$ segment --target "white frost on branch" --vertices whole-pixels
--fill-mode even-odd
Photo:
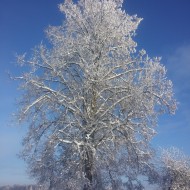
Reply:
[[[190,157],[186,155],[179,149],[175,147],[169,147],[171,148],[163,149],[162,150],[160,159],[161,161],[161,170],[160,179],[161,177],[160,183],[160,187],[164,189],[179,190],[177,189],[184,190],[189,190],[190,188]]]

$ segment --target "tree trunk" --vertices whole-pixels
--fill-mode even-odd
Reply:
[[[92,171],[93,155],[92,150],[88,150],[84,153],[86,154],[84,160],[84,171],[85,177],[88,181],[86,185],[85,183],[83,190],[92,190],[92,186],[93,176]]]
[[[54,190],[54,183],[51,179],[50,182],[49,190]]]

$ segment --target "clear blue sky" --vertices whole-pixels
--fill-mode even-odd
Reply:
[[[125,10],[130,14],[136,14],[140,17],[144,18],[137,32],[136,40],[140,48],[144,48],[150,56],[162,56],[162,62],[166,67],[168,71],[168,78],[172,80],[174,85],[175,96],[179,103],[178,109],[175,116],[164,116],[159,119],[158,135],[153,139],[152,143],[154,147],[167,147],[173,145],[183,149],[186,154],[190,155],[190,64],[190,1],[188,0],[132,0],[126,0],[124,3]],[[26,167],[23,161],[18,159],[16,155],[21,149],[21,140],[25,133],[26,129],[18,126],[12,122],[12,113],[17,111],[16,99],[19,98],[19,92],[17,90],[17,83],[9,80],[7,73],[8,70],[15,75],[20,72],[22,72],[22,68],[16,67],[15,54],[18,53],[30,52],[31,49],[45,39],[44,30],[49,25],[61,25],[64,16],[58,10],[58,4],[62,2],[61,0],[0,0],[0,185],[11,184],[27,184],[32,182],[25,173]]]

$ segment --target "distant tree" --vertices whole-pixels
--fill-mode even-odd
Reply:
[[[162,150],[161,159],[162,164],[161,162],[160,184],[162,189],[165,190],[190,190],[190,157],[186,156],[182,151],[177,148],[173,147],[170,148]]]
[[[21,79],[21,86],[23,94],[20,104],[21,108],[18,117],[20,121],[26,121],[29,126],[28,134],[24,139],[22,156],[28,164],[30,173],[41,183],[50,183],[50,189],[88,190],[93,189],[143,189],[142,185],[138,179],[139,174],[147,175],[148,162],[152,155],[152,151],[149,146],[149,142],[155,133],[154,127],[156,123],[158,115],[167,111],[174,113],[176,106],[172,91],[172,82],[166,79],[166,71],[159,58],[150,58],[144,50],[136,51],[137,44],[132,39],[141,20],[135,16],[129,16],[122,8],[122,0],[79,0],[76,4],[71,1],[66,1],[58,7],[66,15],[62,26],[48,28],[47,35],[51,43],[51,48],[41,44],[35,49],[31,58],[18,57],[19,63],[28,65],[30,70],[17,79]]]

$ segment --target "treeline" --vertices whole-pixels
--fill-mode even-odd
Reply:
[[[1,185],[0,190],[41,190],[43,189],[39,186],[33,185],[16,185],[12,186],[2,186]]]

